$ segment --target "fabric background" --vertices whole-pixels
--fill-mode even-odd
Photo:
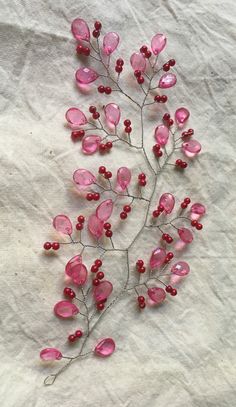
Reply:
[[[0,407],[67,407],[71,406],[180,407],[236,407],[235,302],[235,179],[236,175],[235,160],[235,2],[216,0],[124,0],[113,2],[108,0],[75,2],[71,0],[0,0],[1,108],[1,187],[0,191],[1,213],[1,272],[0,276],[1,324]],[[190,262],[192,272],[180,288],[178,296],[159,309],[137,313],[132,296],[116,305],[94,334],[93,341],[102,336],[113,336],[117,344],[117,351],[108,361],[91,358],[74,364],[50,387],[43,387],[43,378],[58,367],[44,367],[37,358],[41,348],[52,345],[67,350],[66,339],[72,325],[57,320],[52,313],[53,304],[61,297],[64,264],[75,252],[75,248],[62,249],[56,256],[44,256],[41,248],[44,240],[53,240],[52,217],[63,212],[75,219],[85,206],[71,193],[71,175],[75,169],[82,166],[95,169],[102,162],[114,171],[118,166],[126,164],[137,171],[143,168],[142,158],[126,148],[117,148],[110,156],[103,159],[98,155],[88,158],[80,154],[80,146],[71,142],[69,132],[64,125],[64,113],[68,107],[78,104],[85,112],[89,105],[118,100],[124,115],[132,119],[134,129],[133,138],[139,137],[139,123],[135,109],[120,97],[99,97],[96,91],[83,97],[74,86],[74,72],[79,64],[74,51],[75,44],[70,32],[70,22],[77,16],[84,18],[91,24],[96,19],[103,21],[104,30],[120,31],[122,42],[118,54],[128,61],[130,54],[149,41],[156,32],[167,33],[168,46],[162,57],[163,61],[171,57],[176,58],[178,81],[175,89],[166,92],[170,97],[170,112],[183,104],[191,110],[191,127],[196,128],[196,137],[202,143],[203,152],[181,178],[169,170],[160,179],[158,192],[171,191],[181,199],[186,196],[206,204],[208,213],[204,220],[204,230],[196,234],[195,243],[183,256]],[[118,286],[124,280],[122,259],[114,257],[105,261],[106,275]],[[127,226],[121,227],[120,243],[129,242],[140,219],[140,211],[136,207]],[[149,232],[135,248],[132,261],[142,252],[146,261],[157,239]],[[146,145],[153,143],[153,129],[160,119],[161,113],[146,117]]]

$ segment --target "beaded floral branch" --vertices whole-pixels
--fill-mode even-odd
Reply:
[[[124,59],[118,58],[114,66],[111,60],[111,56],[118,46],[120,40],[118,33],[110,32],[104,35],[102,46],[99,41],[102,25],[96,20],[91,37],[88,25],[83,19],[77,18],[72,23],[72,32],[77,42],[77,54],[96,60],[103,72],[98,72],[89,67],[81,67],[76,72],[76,81],[79,88],[86,89],[99,78],[107,83],[99,85],[97,89],[100,94],[110,95],[117,91],[139,110],[141,134],[139,141],[133,140],[132,133],[131,120],[127,118],[123,121],[124,127],[120,126],[121,113],[118,105],[112,102],[103,107],[101,113],[96,106],[89,106],[90,120],[79,108],[73,107],[66,112],[66,120],[72,131],[71,136],[73,141],[82,140],[82,153],[90,155],[96,152],[104,155],[120,142],[141,153],[150,173],[149,178],[143,171],[135,177],[128,167],[119,167],[115,178],[106,166],[100,166],[97,175],[86,169],[80,168],[73,173],[73,181],[80,198],[96,202],[106,196],[86,220],[84,215],[78,215],[74,234],[71,220],[65,215],[58,215],[53,220],[53,225],[57,232],[69,239],[44,243],[44,250],[57,250],[63,245],[72,245],[77,247],[78,253],[65,265],[65,274],[75,288],[65,287],[63,292],[65,299],[58,302],[54,307],[55,316],[63,319],[81,316],[80,328],[68,336],[68,342],[74,346],[77,342],[79,347],[76,354],[72,356],[65,355],[57,348],[44,348],[39,355],[45,361],[66,360],[66,364],[55,373],[47,377],[44,382],[47,385],[53,384],[56,378],[76,360],[91,354],[102,357],[110,356],[115,351],[115,340],[109,337],[98,340],[92,349],[86,349],[87,341],[101,320],[119,299],[133,293],[137,306],[140,311],[146,307],[157,306],[165,300],[167,295],[176,296],[178,291],[170,284],[176,284],[189,273],[190,268],[187,262],[178,260],[171,265],[175,254],[166,248],[172,244],[177,253],[193,241],[193,233],[188,226],[200,231],[203,225],[198,221],[205,213],[205,206],[195,202],[186,213],[191,198],[186,197],[176,209],[176,214],[170,218],[175,206],[175,197],[170,193],[164,193],[156,204],[156,195],[157,182],[161,173],[169,165],[177,171],[184,171],[189,164],[178,157],[171,163],[172,156],[180,150],[190,160],[201,151],[201,144],[192,138],[194,129],[183,130],[191,113],[184,107],[178,108],[173,119],[169,113],[165,113],[160,124],[154,130],[155,143],[153,149],[154,159],[150,159],[144,143],[144,109],[153,104],[165,104],[168,96],[159,94],[161,90],[173,87],[177,83],[176,74],[168,72],[175,64],[174,58],[158,67],[158,57],[166,45],[166,37],[162,34],[156,34],[151,41],[151,50],[145,45],[131,55],[130,62],[138,87],[137,91],[143,96],[141,102],[126,92],[121,84],[121,75],[124,68]],[[142,224],[127,247],[117,246],[113,241],[114,229],[110,220],[115,205],[119,206],[119,200],[126,200],[120,215],[120,221],[125,221],[131,214],[134,202],[143,202],[145,207]],[[113,283],[106,279],[101,267],[107,253],[120,253],[126,260],[126,274],[122,287],[116,296],[112,297]],[[130,251],[136,241],[144,234],[152,232],[160,232],[160,244],[152,250],[148,265],[140,257],[133,266],[130,262]],[[90,268],[90,274],[83,260],[84,251],[97,250],[98,254]],[[82,231],[86,225],[93,241],[86,243]],[[150,195],[144,193],[147,182],[151,182],[152,188]],[[131,273],[134,269],[135,284],[131,283]],[[158,85],[154,84],[159,73]],[[171,235],[166,232],[172,229]]]

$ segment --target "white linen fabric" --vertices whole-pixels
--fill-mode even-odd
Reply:
[[[1,212],[1,272],[0,277],[1,325],[0,407],[67,407],[71,406],[174,407],[236,407],[235,302],[235,222],[236,218],[235,193],[236,164],[235,155],[235,33],[235,1],[231,0],[165,0],[76,1],[68,0],[0,0],[1,110],[0,128],[1,158]],[[39,352],[43,347],[54,346],[71,353],[66,342],[67,335],[80,326],[80,319],[72,323],[57,321],[52,312],[53,305],[62,297],[64,263],[75,254],[75,247],[62,248],[56,255],[46,256],[42,253],[42,242],[54,239],[51,224],[52,217],[63,212],[75,219],[81,212],[87,215],[90,210],[71,192],[71,175],[76,168],[85,167],[95,171],[101,162],[113,171],[125,164],[137,172],[143,169],[150,175],[140,155],[123,147],[116,148],[110,155],[103,158],[99,155],[87,157],[81,154],[79,145],[71,142],[70,133],[64,125],[64,114],[68,107],[76,105],[87,113],[89,104],[101,106],[108,101],[117,101],[120,105],[123,118],[131,117],[134,130],[131,138],[138,139],[140,130],[138,112],[120,95],[100,96],[95,89],[87,95],[80,94],[74,85],[74,73],[79,64],[75,51],[75,43],[70,32],[70,21],[79,16],[86,19],[91,27],[95,19],[102,21],[104,28],[121,34],[121,44],[115,56],[121,56],[126,60],[124,76],[129,78],[129,55],[144,43],[149,44],[154,33],[163,32],[168,36],[168,46],[161,57],[163,62],[173,56],[177,62],[176,68],[178,82],[175,88],[165,92],[170,97],[168,107],[171,112],[182,104],[191,110],[190,127],[196,128],[196,138],[202,143],[203,152],[183,175],[178,175],[170,168],[160,177],[158,193],[171,192],[177,195],[180,201],[186,196],[206,204],[207,208],[203,231],[195,233],[195,243],[181,256],[191,265],[191,273],[179,289],[179,295],[159,308],[137,313],[134,294],[119,302],[96,329],[91,339],[91,347],[99,337],[112,336],[116,342],[117,350],[110,359],[91,358],[75,363],[50,387],[43,386],[43,379],[62,365],[60,361],[49,368],[39,362]],[[117,244],[128,244],[142,221],[142,211],[136,205],[126,225],[122,226],[114,239]],[[125,280],[123,258],[106,256],[103,269],[117,288]],[[131,256],[131,264],[141,254],[147,262],[151,251],[157,243],[157,238],[150,231],[138,242]],[[153,128],[160,120],[162,113],[155,108],[150,115],[145,115],[145,144],[150,147],[153,143]],[[134,86],[130,75],[130,90],[134,95],[138,92]],[[91,265],[91,257],[87,256],[87,263]]]

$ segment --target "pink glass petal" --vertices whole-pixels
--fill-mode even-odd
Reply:
[[[160,144],[161,147],[163,147],[167,144],[169,137],[169,128],[167,126],[163,125],[159,125],[155,130],[155,138],[158,144]]]
[[[103,357],[107,357],[111,355],[115,350],[115,343],[113,339],[111,338],[106,338],[100,341],[99,341],[94,350],[95,354],[98,356]]]
[[[193,220],[197,220],[206,213],[206,209],[205,206],[200,203],[196,203],[192,205],[190,209],[191,215],[191,219]]]
[[[177,80],[176,75],[171,73],[165,73],[160,79],[159,84],[159,88],[166,89],[172,87],[176,84]]]
[[[166,293],[164,289],[157,287],[149,287],[147,293],[148,295],[155,304],[159,304],[163,302],[164,301],[166,297]]]
[[[75,39],[80,40],[89,41],[90,39],[90,33],[89,28],[87,24],[83,19],[77,18],[72,22],[71,29],[72,33],[75,38]]]
[[[76,76],[76,81],[81,84],[89,84],[95,81],[99,76],[97,72],[90,68],[83,67],[85,68],[80,68],[76,71],[75,78]]]
[[[73,230],[71,221],[70,220],[66,215],[57,215],[53,220],[53,227],[59,232],[67,235],[71,235]]]
[[[196,140],[192,139],[192,140],[187,141],[182,144],[182,150],[187,157],[193,157],[198,154],[201,150],[201,144]]]
[[[57,316],[61,318],[68,318],[72,317],[77,314],[78,314],[79,310],[77,306],[74,304],[68,301],[63,300],[54,305],[54,312],[56,315]]]
[[[72,269],[74,265],[81,264],[82,262],[82,256],[78,255],[75,256],[69,260],[65,267],[65,273],[69,276],[71,276],[73,272]]]
[[[116,49],[119,43],[119,41],[120,39],[118,34],[114,32],[109,32],[104,36],[103,43],[103,50],[106,55],[111,55]]]
[[[137,52],[135,53],[133,53],[130,59],[130,62],[132,67],[135,72],[135,70],[139,70],[143,73],[145,71],[146,67],[146,60],[144,56],[141,53]]]
[[[175,119],[178,126],[181,127],[185,124],[188,119],[190,115],[190,113],[186,108],[182,107],[178,109],[177,109],[175,113]]]
[[[82,139],[82,150],[84,154],[90,155],[94,153],[98,150],[100,142],[101,142],[101,137],[99,136],[94,135],[90,135],[85,137]]]
[[[77,108],[71,107],[73,108],[68,109],[65,116],[67,121],[69,125],[72,129],[75,129],[86,124],[87,123],[87,119],[83,112]]]
[[[188,263],[187,263],[183,261],[178,261],[178,262],[174,264],[171,268],[171,272],[179,276],[183,276],[187,275],[190,271],[190,267],[189,267]]]
[[[164,208],[164,212],[167,214],[170,214],[172,211],[174,207],[175,203],[175,199],[173,195],[169,193],[165,193],[160,197],[159,204],[160,206],[161,204]]]
[[[152,253],[150,260],[150,268],[153,269],[157,268],[164,264],[166,256],[166,250],[162,248],[156,248]]]
[[[193,235],[191,231],[189,229],[185,228],[180,228],[179,230],[178,228],[178,233],[180,238],[183,242],[188,244],[192,242],[193,240]]]
[[[93,295],[95,301],[98,302],[102,301],[108,298],[111,294],[113,290],[113,286],[111,282],[104,280],[105,281],[101,281],[99,285],[94,288]]]
[[[58,349],[54,348],[44,348],[40,353],[40,357],[42,360],[47,361],[60,360],[62,358],[62,354]]]
[[[111,104],[107,104],[104,109],[105,115],[106,118],[108,122],[116,126],[117,126],[120,120],[121,112],[120,114],[120,109],[118,105],[114,103],[109,103]]]
[[[83,186],[87,186],[95,183],[96,179],[96,177],[89,171],[85,169],[78,169],[74,172],[73,177],[73,179],[75,183]]]
[[[167,38],[162,34],[158,33],[153,37],[151,41],[151,45],[152,51],[154,55],[158,55],[165,47],[166,46]]]
[[[110,217],[112,213],[113,209],[113,201],[110,199],[108,199],[104,201],[97,207],[96,212],[96,216],[102,221],[107,221]]]
[[[79,286],[83,285],[86,283],[88,274],[87,269],[85,265],[81,263],[81,256],[76,256],[68,262],[65,268],[65,273],[72,279],[73,283]],[[76,259],[79,257],[79,260]]]
[[[104,222],[98,218],[94,213],[92,216],[91,214],[88,220],[88,228],[91,234],[97,239],[98,239],[102,236],[103,230],[103,226]]]
[[[128,187],[131,181],[131,171],[126,167],[120,167],[117,172],[117,183],[118,185],[121,189],[123,191]]]

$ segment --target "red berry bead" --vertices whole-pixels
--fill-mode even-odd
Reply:
[[[69,296],[70,292],[71,292],[71,288],[67,287],[65,287],[63,291],[64,295],[65,296]]]
[[[163,115],[163,120],[166,121],[168,121],[170,118],[170,114],[166,113]]]
[[[159,95],[155,95],[154,100],[155,102],[160,103],[162,99],[163,98]]]
[[[53,242],[52,245],[52,249],[54,250],[58,250],[60,248],[60,244],[57,242]]]
[[[184,200],[184,201],[188,206],[191,202],[191,201],[189,197],[186,197]]]
[[[85,56],[89,56],[90,55],[90,51],[89,47],[85,47],[84,46],[83,53]]]
[[[93,114],[92,116],[94,120],[96,120],[100,117],[100,113],[96,111],[97,112],[93,113]]]
[[[45,242],[43,247],[44,247],[45,250],[50,250],[52,246],[53,245],[49,242]]]
[[[102,311],[103,310],[105,306],[104,303],[99,302],[99,303],[96,304],[96,307],[98,311]]]
[[[95,280],[94,278],[92,282],[94,286],[97,286],[101,283],[100,282],[96,277]]]
[[[165,233],[163,234],[162,235],[162,240],[166,241],[169,235]]]
[[[144,173],[140,173],[138,176],[138,178],[139,180],[146,179],[146,175]]]
[[[165,289],[165,290],[167,293],[171,293],[172,291],[172,286],[168,285],[167,285]]]
[[[99,146],[99,151],[102,153],[106,151],[106,145],[103,143],[102,142]]]
[[[105,176],[106,179],[108,179],[112,178],[112,173],[110,171],[106,171],[104,176]]]
[[[161,97],[161,101],[162,103],[166,103],[168,99],[169,98],[165,95],[162,95]]]
[[[85,219],[86,218],[82,215],[79,215],[77,219],[79,223],[84,223]]]
[[[93,30],[92,34],[94,38],[98,38],[100,35],[100,31],[98,30]]]
[[[110,230],[106,230],[105,235],[109,238],[111,238],[113,234],[114,233]]]
[[[155,218],[159,217],[160,213],[158,210],[154,210],[152,214],[154,218]]]
[[[196,228],[197,230],[201,230],[203,227],[204,226],[200,223],[197,223]]]
[[[142,74],[141,70],[135,70],[134,72],[134,76],[137,78],[141,76]]]
[[[84,47],[80,44],[79,44],[76,49],[76,50],[78,54],[82,54],[84,49]]]
[[[182,202],[181,204],[181,208],[184,209],[188,208],[187,207],[187,203],[186,202]]]
[[[91,193],[87,193],[86,198],[88,201],[92,201],[93,199],[93,194]]]
[[[102,265],[102,260],[100,259],[96,259],[94,263],[97,267],[101,267]]]
[[[168,235],[167,239],[166,237],[166,241],[169,245],[170,244],[173,242],[173,238],[172,237]]]
[[[150,50],[147,50],[145,53],[145,58],[149,59],[151,57],[152,53]]]
[[[140,179],[139,181],[139,185],[143,187],[146,186],[146,180],[144,179]]]
[[[176,166],[181,166],[182,162],[182,160],[181,159],[177,159],[175,163]]]
[[[101,271],[97,273],[96,276],[97,279],[102,280],[104,277],[104,273]]]
[[[93,112],[94,114],[97,110],[95,106],[90,106],[89,108],[89,112],[93,114]]]
[[[72,334],[68,336],[68,341],[71,342],[71,343],[76,341],[76,336],[73,334]]]
[[[142,53],[146,53],[148,49],[149,48],[145,45],[144,45],[140,48],[140,52]]]
[[[93,199],[96,201],[98,201],[100,198],[100,194],[98,193],[94,193],[93,195]]]
[[[106,170],[106,167],[104,166],[100,166],[98,171],[100,175],[101,174],[105,174]]]
[[[174,287],[171,291],[171,293],[170,293],[172,296],[176,296],[177,295],[177,291]]]
[[[139,308],[142,309],[144,309],[146,307],[146,303],[144,302],[140,302],[139,304]]]
[[[169,262],[172,258],[173,260],[174,254],[172,252],[168,252],[166,256],[166,257],[168,260]]]
[[[129,126],[127,127],[125,127],[125,132],[129,134],[130,133],[132,132],[132,128]]]
[[[81,338],[83,336],[83,332],[81,330],[77,330],[76,332],[75,330],[75,334],[76,338]]]
[[[71,139],[74,141],[76,141],[84,136],[85,132],[84,130],[79,130],[77,131],[72,131],[71,134]]]
[[[116,65],[115,70],[117,73],[121,73],[123,70],[122,66],[118,65]]]
[[[138,269],[139,274],[140,273],[145,273],[146,269],[146,267],[144,266],[140,267]]]
[[[98,92],[100,93],[104,93],[105,91],[105,87],[103,85],[99,85],[101,86],[98,86]]]
[[[169,63],[167,63],[163,65],[163,70],[166,72],[170,70],[170,67]]]
[[[144,303],[145,301],[145,297],[143,296],[138,296],[138,302],[140,303]]]
[[[196,227],[197,223],[198,224],[197,220],[193,220],[192,222],[191,220],[191,225],[194,227]]]
[[[158,207],[158,211],[161,212],[165,211],[164,210],[164,206],[163,205],[159,205]]]
[[[107,230],[111,229],[111,224],[108,222],[106,222],[103,227],[104,227],[105,230]]]
[[[132,209],[130,205],[125,205],[123,208],[124,212],[128,213],[131,212]]]
[[[168,62],[170,66],[174,66],[176,63],[175,59],[170,59],[172,60],[168,60],[170,61]]]
[[[124,60],[122,58],[118,58],[120,59],[117,59],[116,64],[120,66],[123,66],[124,64]]]
[[[83,224],[81,223],[77,223],[76,226],[76,230],[77,230],[81,231],[83,228]]]
[[[74,291],[71,289],[70,294],[69,292],[68,296],[70,299],[74,299],[76,295]]]
[[[137,260],[136,265],[137,268],[139,268],[143,266],[144,265],[144,261],[142,259],[138,259],[140,260]]]
[[[105,87],[105,92],[107,95],[111,94],[112,90],[111,87]]]
[[[144,78],[145,77],[141,76],[137,78],[137,81],[139,84],[143,84],[144,82]]]
[[[124,122],[125,127],[129,127],[131,125],[131,121],[129,119],[125,119]]]
[[[187,168],[188,165],[187,162],[182,162],[181,165],[182,170],[183,169]]]
[[[97,30],[101,30],[102,25],[101,22],[97,21],[94,23],[94,28]]]
[[[127,213],[125,212],[121,212],[120,215],[120,219],[124,220],[125,219],[127,218]]]
[[[168,125],[171,126],[174,124],[174,120],[173,119],[169,119],[168,121]]]
[[[113,147],[113,143],[110,141],[109,140],[106,144],[106,148],[109,150]]]
[[[97,273],[98,271],[99,266],[98,266],[95,264],[93,264],[90,269],[91,272],[93,273]]]

